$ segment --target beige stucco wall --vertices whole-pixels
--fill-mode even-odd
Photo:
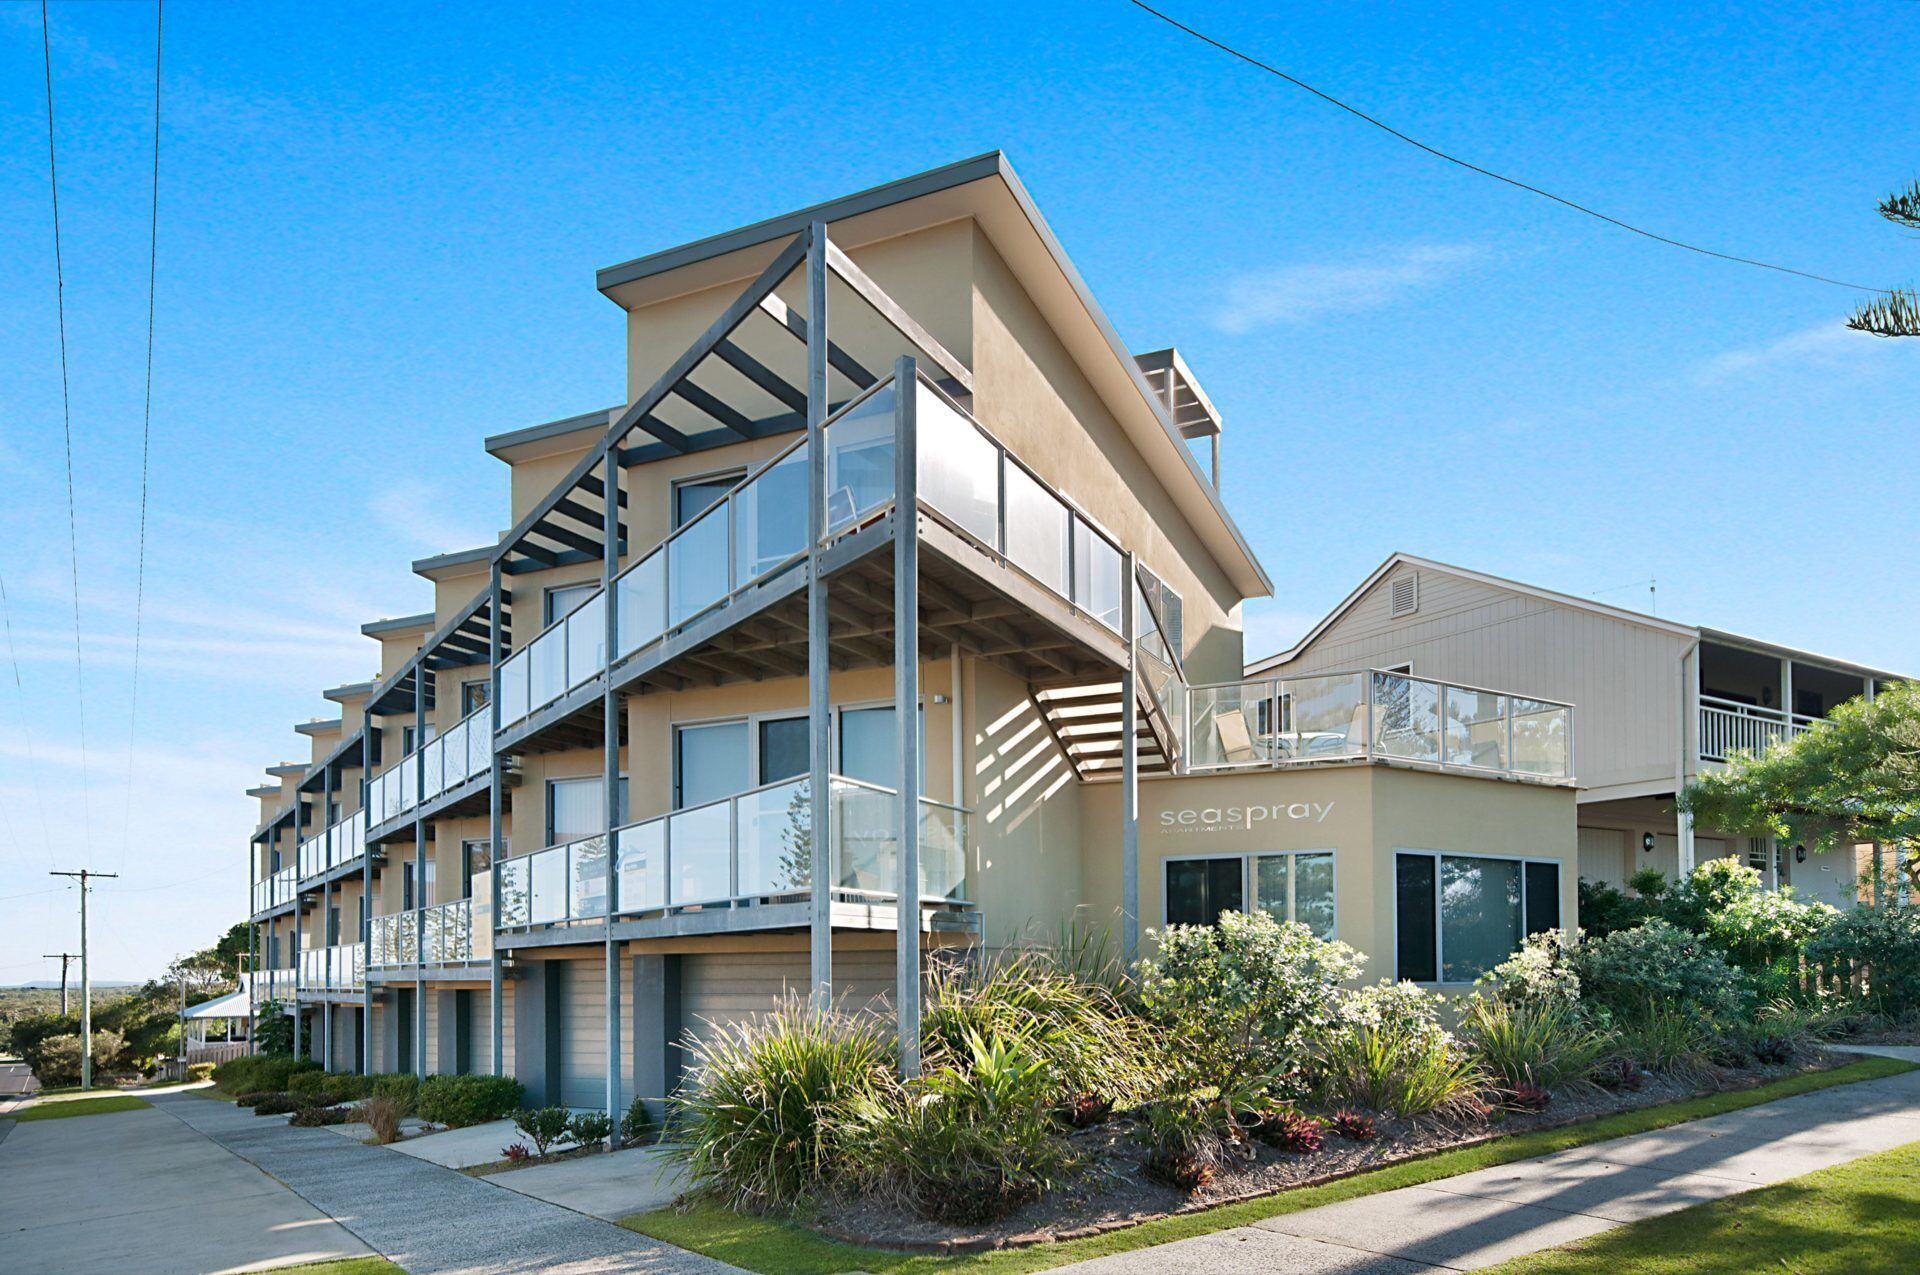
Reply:
[[[1394,976],[1394,853],[1400,849],[1550,859],[1560,864],[1562,926],[1572,928],[1576,910],[1575,795],[1568,789],[1357,763],[1301,769],[1147,780],[1140,784],[1140,897],[1142,930],[1160,926],[1165,918],[1164,865],[1166,859],[1328,849],[1335,853],[1335,936],[1369,956],[1368,978]],[[1081,849],[1088,889],[1084,919],[1097,927],[1115,925],[1121,898],[1119,786],[1091,783],[1081,788],[1084,828]]]

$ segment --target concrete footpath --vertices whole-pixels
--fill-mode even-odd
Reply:
[[[1090,1275],[1146,1275],[1163,1272],[1279,1272],[1318,1275],[1402,1275],[1417,1272],[1478,1269],[1637,1221],[1754,1189],[1920,1140],[1920,1070],[1881,1080],[1844,1085],[1666,1129],[1304,1211],[1213,1234],[1061,1268]],[[1920,1062],[1920,1048],[1860,1049]]]
[[[351,1232],[285,1186],[161,1110],[148,1109],[26,1123],[0,1122],[0,1270],[38,1275],[98,1275],[105,1272],[140,1272],[144,1275],[204,1275],[366,1255],[371,1249]],[[233,1111],[228,1105],[190,1097],[168,1100]]]
[[[155,1105],[275,1178],[412,1275],[609,1275],[632,1272],[715,1275],[735,1268],[647,1238],[601,1220],[419,1159],[337,1136],[327,1129],[296,1129],[277,1118],[256,1116],[227,1104],[185,1095],[159,1099]]]

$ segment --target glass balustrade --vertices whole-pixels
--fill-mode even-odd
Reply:
[[[375,812],[375,823],[384,823],[401,817],[420,805],[432,801],[489,772],[491,764],[491,721],[488,707],[481,706],[416,751],[406,755],[368,784],[368,808]],[[364,843],[366,829],[362,826],[355,844]]]
[[[808,779],[772,783],[728,798],[630,824],[615,831],[613,840],[620,915],[805,897],[813,877],[813,841]],[[592,836],[505,861],[499,866],[501,926],[521,927],[605,916],[605,839]],[[835,888],[840,895],[893,897],[897,864],[896,793],[838,776],[833,778]],[[921,816],[921,891],[924,899],[964,901],[967,811],[923,798]]]
[[[486,923],[484,906],[477,925],[475,901],[469,898],[404,912],[373,917],[370,924],[369,948],[364,961],[375,967],[409,967],[417,964],[440,965],[471,963],[488,959],[491,954],[492,927]]]
[[[362,942],[303,949],[298,955],[297,983],[301,990],[323,991],[330,990],[358,990],[364,987],[365,946]]]
[[[1392,672],[1372,671],[1262,680],[1189,688],[1184,747],[1187,771],[1223,770],[1345,758],[1376,758],[1446,769],[1459,769],[1559,781],[1572,779],[1570,706]]]

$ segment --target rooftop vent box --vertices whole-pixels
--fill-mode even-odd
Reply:
[[[1218,440],[1222,424],[1220,415],[1175,348],[1164,349],[1134,356],[1136,364],[1151,391],[1182,437],[1190,442],[1197,439],[1207,439],[1214,487],[1219,487]]]

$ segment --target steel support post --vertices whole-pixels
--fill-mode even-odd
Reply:
[[[604,933],[604,985],[606,1040],[606,1111],[613,1124],[606,1143],[610,1150],[619,1144],[621,1065],[621,982],[613,926],[617,910],[616,831],[621,822],[618,698],[613,688],[612,666],[615,650],[617,616],[612,587],[617,567],[621,527],[618,501],[620,472],[615,447],[606,448],[603,469],[604,482],[602,591],[604,627],[603,746],[606,830],[604,860],[606,911]]]
[[[490,1008],[490,1072],[497,1077],[504,1074],[503,958],[498,940],[500,925],[503,804],[503,766],[495,745],[500,727],[500,666],[503,650],[501,639],[504,610],[501,564],[496,560],[491,564],[489,584],[490,627],[488,653],[490,673],[488,717],[491,727],[489,738],[489,890],[491,901],[489,924],[492,928],[489,968]]]
[[[921,967],[919,837],[920,797],[917,442],[916,413],[917,392],[916,363],[910,356],[896,361],[894,565],[894,698],[897,756],[896,994],[901,1074],[914,1077],[920,1070]]]
[[[829,701],[829,643],[827,585],[822,573],[822,549],[827,529],[827,443],[824,426],[829,407],[826,224],[816,221],[809,226],[805,263],[807,326],[808,549],[807,564],[808,683],[811,821],[810,946],[811,1000],[816,1009],[827,1009],[832,1001],[831,898],[835,870],[831,816],[831,723]]]
[[[1138,586],[1135,556],[1128,550],[1122,558],[1121,623],[1126,653],[1121,682],[1121,761],[1122,895],[1122,955],[1129,970],[1137,958],[1139,937],[1139,834],[1138,830],[1137,667]]]

